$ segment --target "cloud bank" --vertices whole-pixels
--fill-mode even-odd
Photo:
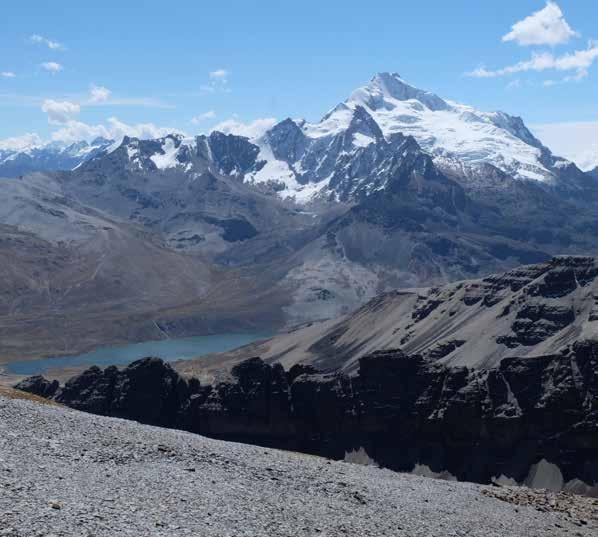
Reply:
[[[276,124],[277,120],[274,118],[261,118],[245,123],[235,118],[230,118],[214,126],[212,130],[222,132],[226,134],[234,134],[252,139],[259,138],[269,129]]]

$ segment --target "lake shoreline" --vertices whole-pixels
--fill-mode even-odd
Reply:
[[[169,362],[183,361],[195,359],[205,355],[224,352],[253,343],[269,339],[275,334],[262,332],[256,333],[231,333],[195,336],[138,342],[111,346],[99,347],[84,353],[19,360],[15,360],[0,364],[0,372],[3,377],[21,377],[39,374],[57,377],[64,377],[65,371],[74,374],[93,365],[104,367],[112,365],[125,366],[138,359],[148,356],[157,356]]]

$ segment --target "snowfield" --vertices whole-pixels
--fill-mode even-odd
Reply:
[[[354,108],[362,105],[373,118],[387,137],[396,132],[413,136],[423,149],[435,157],[455,158],[464,163],[472,165],[486,163],[491,164],[516,178],[544,181],[553,176],[541,161],[540,142],[533,137],[520,120],[501,112],[481,112],[472,107],[443,99],[432,93],[411,86],[396,73],[379,73],[368,85],[354,91],[348,99],[333,110],[318,124],[305,124],[304,130],[308,136],[315,138],[334,135],[348,128]]]
[[[142,425],[132,422],[89,415],[68,409],[0,396],[0,535],[15,537],[52,536],[295,536],[299,535],[352,536],[466,536],[595,536],[595,522],[579,506],[595,505],[593,500],[567,496],[568,509],[559,512],[557,495],[533,507],[533,498],[542,493],[513,488],[495,488],[398,474],[376,468],[246,445],[216,441],[188,433]]]

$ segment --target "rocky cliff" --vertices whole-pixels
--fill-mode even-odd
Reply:
[[[311,323],[300,328],[283,333],[250,349],[242,349],[216,356],[177,363],[177,370],[191,376],[206,375],[212,370],[227,368],[250,355],[258,355],[268,362],[280,362],[287,369],[298,363],[309,363],[321,370],[340,370],[348,374],[355,374],[359,367],[359,358],[379,350],[400,348],[409,355],[420,354],[428,360],[441,362],[446,365],[483,369],[496,368],[503,358],[537,356],[558,354],[578,341],[595,339],[598,332],[598,259],[584,256],[558,256],[544,263],[522,266],[500,274],[433,287],[397,290],[379,295],[349,315],[318,323]]]
[[[18,385],[19,389],[54,398],[57,402],[93,413],[136,420],[145,423],[183,429],[213,437],[296,450],[332,458],[371,462],[393,469],[486,483],[491,481],[514,482],[598,494],[598,343],[578,342],[558,354],[528,358],[506,357],[496,369],[484,370],[445,366],[418,355],[389,350],[361,357],[357,376],[319,372],[310,366],[296,365],[286,372],[280,364],[270,365],[255,357],[233,367],[229,377],[204,386],[196,379],[184,379],[159,359],[149,358],[138,361],[123,369],[93,367],[59,387],[37,376]]]

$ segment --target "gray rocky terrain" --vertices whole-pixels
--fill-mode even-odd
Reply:
[[[387,470],[241,444],[212,440],[190,433],[158,428],[118,419],[95,416],[63,408],[0,396],[0,535],[9,537],[134,536],[255,536],[336,535],[373,536],[514,536],[592,536],[598,529],[595,500],[563,494],[451,482],[395,473]]]
[[[497,368],[483,370],[445,365],[420,355],[409,355],[399,350],[379,351],[359,358],[357,374],[350,376],[335,371],[324,373],[309,365],[295,365],[287,371],[278,363],[270,365],[259,358],[249,358],[211,382],[184,377],[158,358],[142,358],[123,368],[93,366],[61,385],[40,376],[29,377],[15,386],[20,390],[93,414],[130,419],[144,423],[186,430],[211,437],[321,455],[337,460],[352,459],[373,462],[394,470],[475,482],[520,484],[593,495],[598,495],[598,439],[597,342],[580,340],[558,354],[529,357],[504,358]]]
[[[316,123],[285,119],[255,139],[217,132],[191,137],[174,134],[151,140],[129,138],[91,150],[89,144],[72,148],[87,155],[74,168],[55,172],[53,167],[18,178],[0,180],[0,254],[6,265],[0,285],[0,360],[78,353],[100,345],[238,330],[272,331],[350,313],[381,293],[394,289],[444,285],[451,281],[478,278],[524,264],[545,262],[557,254],[598,255],[598,182],[570,162],[552,154],[517,118],[503,113],[485,113],[413,87],[395,73],[380,73]]]
[[[377,350],[400,349],[408,353],[420,353],[432,362],[483,369],[496,367],[503,358],[511,356],[534,356],[556,354],[578,340],[595,340],[598,335],[598,262],[596,258],[579,256],[561,256],[544,263],[519,267],[508,272],[474,280],[467,280],[436,287],[398,290],[378,296],[348,316],[308,325],[277,336],[265,342],[219,355],[178,363],[177,368],[184,373],[204,376],[251,356],[259,356],[269,362],[279,362],[288,368],[297,363],[311,364],[322,370],[340,370],[351,373],[356,371],[360,357]]]

